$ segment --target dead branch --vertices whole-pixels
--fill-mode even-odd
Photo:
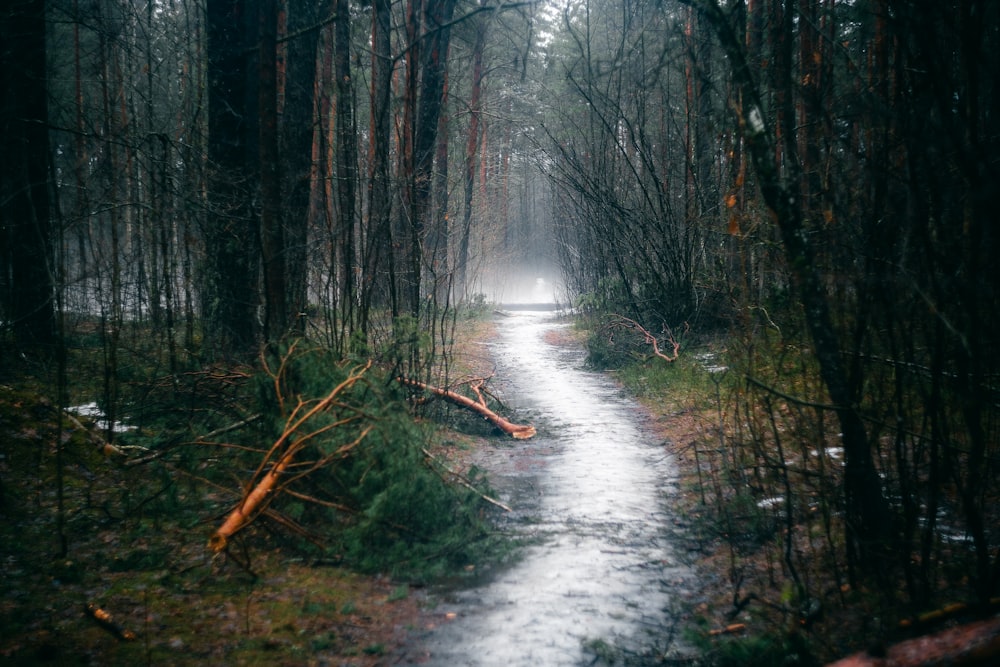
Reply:
[[[138,458],[124,460],[124,466],[129,467],[145,464],[161,458],[171,451],[174,447],[192,445],[211,445],[219,447],[228,447],[250,451],[258,451],[254,448],[228,443],[209,442],[212,438],[231,431],[239,429],[261,419],[262,415],[258,413],[232,424],[219,428],[199,437],[194,442],[184,442],[166,445]],[[145,447],[143,451],[150,452]]]
[[[197,438],[200,441],[210,440],[220,435],[243,427],[251,424],[261,419],[263,414],[257,413],[237,422],[214,430]]]
[[[85,613],[99,625],[103,629],[110,633],[118,639],[122,641],[132,641],[136,639],[136,634],[130,630],[124,628],[115,622],[111,614],[94,603],[87,603],[84,608]]]
[[[937,609],[925,612],[914,617],[901,619],[898,624],[899,628],[903,629],[922,628],[951,619],[957,616],[973,611],[973,605],[965,602],[956,602],[944,606]],[[991,611],[996,611],[1000,604],[1000,597],[992,597],[986,606]]]
[[[422,451],[428,459],[440,466],[460,484],[478,495],[481,499],[498,507],[508,512],[512,511],[510,507],[500,501],[482,493],[471,484],[464,476],[453,470],[431,454],[426,448],[422,448]]]
[[[454,404],[472,411],[481,416],[503,432],[516,439],[527,439],[532,437],[537,433],[533,425],[517,425],[497,414],[487,407],[479,391],[475,392],[481,398],[478,402],[454,391],[434,386],[415,380],[399,377],[398,381],[402,384],[429,392]]]
[[[743,623],[734,623],[723,628],[711,629],[708,634],[711,636],[716,636],[730,634],[738,634],[743,633],[746,629],[746,625]]]
[[[311,439],[326,431],[354,420],[356,416],[347,417],[304,434],[299,433],[312,417],[325,411],[335,404],[338,396],[358,381],[371,366],[370,360],[366,365],[356,368],[323,399],[313,402],[304,402],[300,400],[287,419],[283,432],[264,457],[247,486],[243,499],[231,511],[223,523],[210,538],[209,547],[217,553],[225,549],[230,537],[250,523],[256,514],[267,507],[271,500],[285,485],[278,485],[278,481],[297,455]],[[370,429],[365,429],[356,440],[341,447],[333,454],[320,460],[327,462],[346,453],[358,445]],[[296,479],[306,473],[298,473]]]
[[[262,366],[264,370],[273,381],[276,399],[278,402],[280,414],[284,414],[285,410],[283,394],[281,390],[281,379],[284,375],[285,369],[288,362],[291,358],[299,342],[297,339],[292,343],[287,352],[281,357],[279,367],[277,371],[272,371],[268,363],[266,354],[262,353],[261,358]]]
[[[664,325],[663,329],[667,337],[667,342],[672,346],[672,351],[669,355],[663,352],[660,348],[659,341],[656,336],[651,333],[636,321],[624,316],[616,315],[614,320],[610,324],[611,327],[620,327],[635,330],[643,336],[644,342],[652,346],[654,355],[668,362],[673,362],[677,360],[679,356],[680,343],[676,341],[669,327]]]

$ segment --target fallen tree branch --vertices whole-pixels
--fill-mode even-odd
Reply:
[[[533,425],[518,425],[513,423],[489,409],[478,390],[475,392],[481,397],[479,402],[451,390],[437,387],[415,380],[400,377],[396,379],[402,384],[423,390],[448,401],[454,404],[472,411],[481,416],[506,434],[516,439],[527,439],[532,437],[537,433]]]
[[[251,522],[253,514],[263,507],[265,499],[270,495],[275,486],[278,479],[301,448],[293,445],[286,450],[279,459],[256,485],[230,513],[222,524],[210,538],[209,547],[217,553],[225,549],[230,537]]]
[[[651,333],[636,321],[624,316],[616,315],[610,326],[628,328],[638,332],[644,337],[644,342],[651,345],[653,350],[654,355],[668,362],[675,362],[679,357],[680,343],[676,341],[669,327],[664,326],[664,332],[667,337],[667,342],[672,346],[672,352],[668,355],[661,350],[657,337]]]
[[[211,444],[217,446],[237,446],[235,445],[225,445],[221,443],[207,442],[212,438],[225,433],[242,428],[262,419],[262,415],[258,413],[240,421],[217,429],[198,437],[195,441],[171,444],[163,446],[141,457],[124,461],[124,466],[129,467],[145,464],[161,458],[178,446]],[[253,448],[246,447],[242,449],[250,450]],[[143,451],[150,452],[145,447]]]
[[[708,634],[711,636],[716,636],[730,634],[738,634],[743,633],[746,629],[746,624],[742,623],[734,623],[723,628],[711,629]]]
[[[898,628],[905,629],[924,627],[950,619],[962,614],[966,614],[973,610],[973,605],[965,602],[958,602],[946,605],[940,608],[922,613],[914,617],[901,619],[898,624]],[[986,608],[993,612],[1000,606],[1000,597],[995,597],[990,599]]]
[[[117,624],[111,614],[94,603],[87,603],[84,608],[85,613],[97,623],[102,628],[117,638],[122,641],[132,641],[136,639],[135,633]]]
[[[282,435],[274,443],[253,475],[242,500],[230,512],[223,523],[210,538],[208,546],[217,553],[225,549],[230,537],[250,523],[256,514],[265,509],[280,488],[277,482],[297,455],[311,439],[326,431],[354,420],[354,416],[339,420],[293,439],[298,432],[312,417],[329,409],[343,391],[355,384],[371,366],[370,360],[366,365],[356,368],[324,398],[312,404],[300,400],[287,419]],[[357,439],[341,447],[333,454],[322,459],[324,463],[345,454],[359,444],[371,429],[365,429]]]

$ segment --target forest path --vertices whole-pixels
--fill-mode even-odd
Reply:
[[[578,347],[552,344],[569,324],[546,312],[518,311],[500,321],[498,339],[491,344],[504,397],[519,423],[534,422],[539,434],[529,441],[496,441],[477,455],[479,465],[488,471],[490,482],[513,512],[504,517],[505,527],[530,543],[515,563],[483,575],[474,585],[432,592],[434,628],[417,637],[401,664],[571,666],[596,664],[651,664],[673,647],[678,602],[690,581],[690,573],[671,552],[671,528],[674,523],[666,505],[677,476],[665,447],[644,424],[645,412],[607,376],[584,369],[584,352]]]

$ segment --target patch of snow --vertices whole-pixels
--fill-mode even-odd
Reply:
[[[778,505],[782,504],[786,501],[783,496],[777,496],[765,498],[757,502],[757,507],[764,509],[774,507]]]
[[[106,416],[95,401],[85,404],[69,407],[68,411],[80,416],[93,419],[98,427],[103,430],[108,430],[108,422]],[[112,430],[117,433],[122,433],[135,430],[135,427],[117,422],[113,426]]]

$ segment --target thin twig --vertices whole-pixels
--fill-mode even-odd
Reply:
[[[464,476],[450,468],[439,459],[433,456],[426,448],[422,448],[422,452],[433,462],[438,465],[458,481],[461,485],[477,494],[481,499],[498,507],[508,512],[514,511],[510,507],[498,500],[484,494],[474,487]]]

